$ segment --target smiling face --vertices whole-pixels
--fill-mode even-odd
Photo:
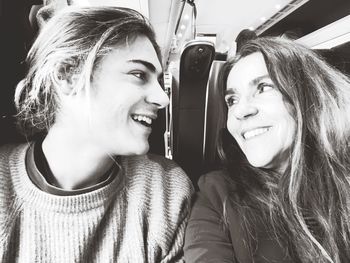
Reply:
[[[99,64],[94,72],[89,93],[76,94],[72,96],[72,100],[62,115],[66,122],[65,127],[70,126],[76,136],[84,145],[88,144],[98,152],[103,154],[120,155],[136,155],[145,153],[149,150],[148,138],[151,132],[151,124],[157,117],[157,111],[168,104],[169,100],[159,83],[159,79],[162,75],[162,68],[154,48],[147,37],[138,37],[126,46],[119,46],[103,57]],[[86,101],[87,98],[89,107],[82,107]]]
[[[233,67],[228,75],[225,99],[228,109],[227,128],[242,150],[250,164],[255,167],[270,168],[280,172],[283,172],[288,164],[289,156],[292,144],[295,137],[296,127],[295,121],[287,108],[282,95],[272,81],[267,70],[265,62],[261,53],[254,53],[239,60]]]

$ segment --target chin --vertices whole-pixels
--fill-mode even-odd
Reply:
[[[250,165],[257,168],[267,168],[269,166],[269,162],[265,160],[257,159],[251,159],[247,158]]]
[[[149,148],[150,148],[148,143],[145,143],[143,146],[139,145],[138,146],[138,147],[134,149],[130,149],[130,154],[126,154],[129,155],[142,155],[146,154],[149,150]]]
[[[134,155],[143,155],[148,153],[149,149],[144,149],[146,150],[141,150],[134,153]]]

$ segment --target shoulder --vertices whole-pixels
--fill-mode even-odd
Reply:
[[[1,146],[0,147],[0,158],[1,162],[6,161],[8,158],[10,154],[18,145],[10,144],[6,144]]]
[[[24,164],[24,160],[25,152],[29,144],[15,144],[13,145],[4,145],[0,147],[0,234],[2,238],[7,233],[10,226],[13,222],[13,218],[17,213],[20,206],[19,200],[16,198],[16,194],[14,188],[14,182],[18,178],[16,174],[19,169],[18,168],[20,164]]]
[[[227,188],[227,184],[229,181],[229,176],[227,172],[223,170],[215,170],[217,171],[212,171],[208,173],[201,176],[198,181],[198,185],[201,190],[207,190],[207,188]]]
[[[135,168],[137,169],[145,165],[147,165],[147,167],[143,167],[144,168],[148,168],[148,167],[158,169],[156,170],[161,170],[164,172],[174,172],[174,168],[178,172],[184,174],[184,172],[175,162],[162,156],[154,154],[147,154],[145,155],[140,155],[124,157],[123,158],[124,163],[126,163],[132,167],[130,168]],[[176,169],[180,168],[180,170]]]
[[[207,217],[208,212],[209,213],[221,220],[225,218],[225,220],[232,219],[233,214],[231,213],[233,209],[233,203],[239,202],[238,194],[236,190],[237,188],[234,182],[230,178],[229,174],[225,171],[220,170],[218,171],[214,171],[207,174],[201,176],[198,182],[199,191],[194,195],[193,201],[191,217],[195,219]]]
[[[156,210],[165,212],[169,218],[172,218],[177,221],[180,214],[187,215],[190,209],[192,197],[194,193],[194,189],[192,183],[185,173],[176,163],[161,156],[149,154],[149,155],[126,157],[122,158],[122,168],[125,174],[127,189],[127,194],[131,202],[136,201],[138,207],[144,211],[149,211],[146,213],[151,213]]]
[[[223,203],[226,202],[227,198],[235,193],[236,188],[233,182],[229,178],[228,173],[222,170],[214,171],[201,176],[198,182],[199,191],[198,194],[198,198],[203,199],[203,201],[209,202],[214,207],[222,207]]]
[[[230,181],[227,174],[223,171],[215,171],[201,176],[198,182],[199,190],[196,194],[192,208],[188,225],[186,230],[184,251],[186,260],[190,262],[233,262],[234,258],[233,244],[231,238],[230,227],[228,223],[227,206],[226,206],[231,194],[231,188]]]
[[[152,154],[138,156],[126,157],[122,158],[122,166],[126,174],[130,176],[132,181],[152,182],[152,185],[168,189],[166,190],[173,191],[179,190],[183,193],[186,192],[186,195],[191,195],[193,191],[193,187],[191,182],[189,178],[186,174],[181,167],[180,167],[173,161],[161,156]]]
[[[1,145],[0,148],[0,159],[1,161],[6,160],[10,159],[8,158],[13,158],[22,151],[24,151],[30,146],[31,142],[27,142],[29,143],[25,143],[17,144],[19,143],[13,144],[9,144]],[[14,154],[16,155],[13,155]]]
[[[0,170],[1,184],[3,185],[5,181],[5,177],[8,178],[11,173],[11,170],[24,163],[24,160],[26,152],[30,144],[28,143],[26,144],[12,144],[2,145],[0,148]]]
[[[25,155],[27,150],[30,145],[30,143],[26,143],[24,144],[12,144],[2,145],[0,148],[0,174],[2,185],[4,182],[4,177],[9,177],[10,173],[11,173],[10,170],[15,168],[16,167],[21,163],[25,163],[24,162]]]
[[[7,145],[2,145],[0,148],[0,173],[2,185],[4,183],[4,179],[9,176],[10,172],[10,168],[17,165],[19,160],[23,157],[25,156],[25,152],[29,145],[30,144],[5,144]]]
[[[174,162],[163,157],[151,154],[141,156],[123,157],[121,164],[126,180],[129,210],[141,212],[143,218],[147,223],[149,230],[156,239],[162,239],[165,233],[172,233],[179,232],[183,233],[189,214],[191,207],[191,201],[194,193],[194,189],[190,180],[182,169]]]

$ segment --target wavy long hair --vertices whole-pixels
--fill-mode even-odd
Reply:
[[[94,71],[103,57],[115,48],[131,45],[137,36],[145,36],[151,41],[160,61],[161,57],[160,49],[155,39],[155,34],[148,20],[136,11],[127,8],[107,7],[68,7],[54,15],[41,30],[27,56],[26,63],[28,70],[25,78],[17,85],[15,95],[15,102],[18,112],[17,117],[19,129],[28,137],[40,133],[46,133],[54,123],[60,107],[59,95],[60,91],[60,80],[69,80],[74,76],[79,76],[77,83],[71,93],[75,93],[82,89],[89,93]]]
[[[224,129],[221,135],[218,148],[220,156],[229,173],[229,178],[238,189],[239,203],[235,197],[234,203],[241,212],[251,253],[255,237],[254,226],[257,214],[269,229],[273,229],[274,236],[287,250],[294,262],[350,262],[350,146],[349,142],[350,132],[350,82],[349,78],[328,64],[315,52],[293,41],[281,38],[267,37],[248,41],[241,49],[238,54],[224,65],[219,76],[219,83],[222,93],[222,106],[226,107],[224,103],[224,93],[229,72],[239,60],[257,51],[263,55],[270,77],[283,96],[286,105],[290,110],[297,125],[295,138],[292,148],[289,165],[285,173],[281,174],[265,169],[254,168],[250,165],[232,136]],[[227,122],[227,109],[223,108],[226,115]]]

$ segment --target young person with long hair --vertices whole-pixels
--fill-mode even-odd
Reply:
[[[71,7],[54,15],[41,30],[29,53],[27,60],[28,70],[26,77],[16,87],[15,101],[18,111],[17,115],[19,126],[28,139],[28,143],[2,146],[0,150],[0,262],[183,262],[182,250],[184,233],[189,213],[191,196],[193,188],[184,171],[171,161],[159,156],[146,154],[149,148],[148,138],[158,111],[167,105],[169,101],[159,82],[162,75],[162,69],[159,48],[155,40],[154,32],[147,20],[139,13],[130,9],[109,7],[79,8]]]
[[[290,40],[280,38],[266,37],[249,41],[240,50],[236,56],[227,62],[222,69],[219,82],[222,92],[226,125],[221,135],[219,150],[225,168],[221,171],[212,172],[201,177],[198,184],[200,189],[195,201],[187,229],[185,241],[185,262],[324,262],[341,263],[350,262],[350,150],[349,146],[350,126],[350,79],[328,64],[313,51]]]

